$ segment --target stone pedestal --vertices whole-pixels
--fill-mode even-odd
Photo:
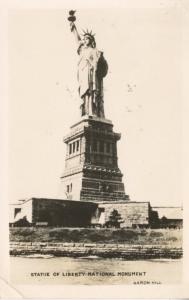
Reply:
[[[122,173],[118,167],[117,146],[117,141],[120,139],[121,135],[113,131],[113,124],[110,120],[95,117],[85,116],[77,123],[72,126],[69,134],[63,138],[67,146],[67,150],[64,171],[61,177],[62,187],[67,197],[67,199],[99,202],[104,201],[113,201],[126,200],[127,198],[125,194],[124,185],[122,182]]]

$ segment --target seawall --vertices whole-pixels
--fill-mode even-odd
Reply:
[[[158,259],[162,258],[167,259],[177,259],[182,257],[182,247],[171,247],[167,245],[140,245],[118,244],[89,243],[63,243],[41,242],[10,242],[10,255],[15,256],[20,256],[38,254],[44,255],[49,254],[56,256],[79,257],[85,257],[93,255],[100,257],[107,258],[122,258],[130,260],[143,259]]]

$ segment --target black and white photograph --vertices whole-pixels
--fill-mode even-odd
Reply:
[[[24,297],[36,297],[34,286],[44,291],[43,296],[56,297],[50,291],[58,286],[69,290],[76,289],[66,296],[78,298],[82,286],[82,297],[100,298],[107,285],[114,290],[113,299],[120,287],[119,297],[137,297],[148,296],[154,298],[156,289],[164,297],[185,296],[187,288],[185,250],[185,207],[183,160],[183,85],[184,80],[183,63],[184,9],[185,1],[167,1],[127,1],[123,4],[101,5],[95,7],[94,2],[89,5],[75,3],[53,6],[50,1],[44,5],[11,7],[6,11],[7,29],[7,69],[6,133],[7,181],[6,203],[8,214],[8,240],[9,284]],[[89,296],[87,291],[93,288],[97,291]]]

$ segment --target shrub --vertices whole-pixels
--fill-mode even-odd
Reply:
[[[164,236],[162,232],[156,231],[151,231],[150,233],[150,237],[156,238],[161,237],[163,237]]]

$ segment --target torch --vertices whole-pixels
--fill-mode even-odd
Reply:
[[[71,32],[72,30],[73,32],[74,24],[75,20],[76,22],[75,12],[77,11],[73,10],[70,10],[69,13],[68,21],[70,21]]]

